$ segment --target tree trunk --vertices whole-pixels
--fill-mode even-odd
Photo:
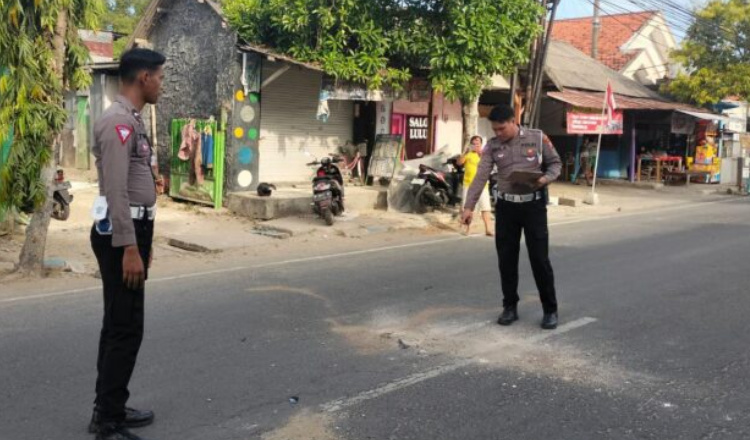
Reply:
[[[59,134],[56,133],[49,141],[50,155],[51,159],[49,163],[43,165],[40,177],[45,186],[45,201],[34,213],[30,223],[26,230],[25,242],[19,258],[18,272],[27,276],[42,276],[46,244],[53,203],[53,179],[55,172],[55,151]],[[68,12],[64,7],[59,13],[51,43],[53,56],[51,68],[62,82],[65,56],[65,39],[68,28]],[[55,102],[62,106],[62,88],[59,96],[54,97]]]
[[[479,99],[478,97],[469,102],[462,100],[463,132],[463,139],[462,152],[469,145],[471,137],[478,134],[478,125],[479,113],[478,109]]]
[[[34,212],[29,225],[26,230],[25,242],[20,255],[18,269],[21,274],[28,276],[41,276],[43,273],[43,264],[45,253],[48,229],[50,222],[53,204],[52,199],[53,190],[51,184],[53,180],[55,169],[51,162],[43,167],[41,177],[45,183],[46,187],[46,198],[44,204]]]

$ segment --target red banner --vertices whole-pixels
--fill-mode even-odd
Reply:
[[[608,123],[608,115],[571,112],[567,112],[567,134],[598,134],[601,130],[602,134],[615,135],[623,134],[623,111],[614,110],[612,120]]]

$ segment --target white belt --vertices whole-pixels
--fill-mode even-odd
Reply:
[[[515,194],[500,194],[499,198],[505,201],[515,203],[524,203],[542,199],[544,196],[541,191],[537,191],[530,194],[519,195]]]
[[[146,219],[150,220],[154,220],[156,213],[156,206],[149,207],[141,206],[130,206],[131,218],[137,220],[142,220]]]

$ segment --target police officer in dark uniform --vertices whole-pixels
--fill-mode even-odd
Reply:
[[[151,50],[136,48],[123,54],[120,61],[120,94],[112,105],[95,124],[95,141],[93,149],[98,173],[100,194],[94,207],[95,223],[91,233],[91,244],[97,259],[103,284],[104,314],[98,353],[95,409],[88,431],[97,434],[96,440],[140,440],[128,428],[149,425],[155,417],[151,411],[140,411],[125,406],[129,396],[128,386],[143,337],[144,313],[144,285],[150,264],[156,201],[156,179],[151,166],[154,153],[140,113],[145,104],[156,104],[163,79],[164,56]]]
[[[544,317],[540,326],[545,329],[555,329],[558,323],[557,305],[553,271],[548,255],[549,239],[548,231],[546,186],[560,175],[561,160],[553,145],[542,131],[520,127],[515,123],[513,110],[510,106],[501,104],[493,108],[489,116],[496,137],[489,141],[483,153],[476,177],[468,192],[461,221],[467,225],[471,223],[475,206],[494,166],[498,169],[498,199],[496,207],[496,241],[503,296],[503,311],[498,320],[499,325],[509,325],[518,320],[517,305],[519,301],[518,288],[518,269],[521,233],[525,234],[526,243],[533,273],[543,307]],[[523,178],[539,174],[530,182]]]

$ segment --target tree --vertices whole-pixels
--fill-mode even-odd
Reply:
[[[63,104],[63,90],[83,88],[89,84],[90,77],[83,68],[88,59],[88,53],[77,35],[77,28],[94,28],[102,6],[99,0],[24,0],[10,1],[0,0],[0,10],[5,18],[0,25],[0,66],[6,67],[6,74],[0,78],[0,126],[12,126],[14,134],[8,161],[0,179],[0,204],[21,208],[31,208],[35,210],[26,232],[26,240],[21,253],[18,269],[25,274],[41,274],[52,203],[52,185],[54,170],[53,158],[61,130],[67,117]]]
[[[101,27],[105,30],[110,31],[125,36],[129,36],[134,30],[145,8],[149,4],[149,0],[107,0],[105,11],[101,18]],[[116,59],[123,52],[128,41],[128,38],[120,38],[114,42],[114,55]]]
[[[750,97],[750,3],[746,0],[713,0],[701,10],[697,11],[695,20],[690,27],[680,49],[674,52],[674,58],[686,68],[686,73],[681,73],[666,86],[666,90],[681,100],[701,105],[716,103],[730,95],[738,95],[746,99]]]
[[[517,66],[528,61],[530,43],[541,33],[539,19],[544,10],[538,2],[533,0],[504,1],[492,0],[433,0],[416,2],[417,14],[409,28],[412,32],[408,41],[414,41],[414,55],[424,54],[427,58],[419,65],[429,66],[429,77],[435,90],[444,93],[449,100],[459,99],[463,106],[464,145],[468,145],[469,138],[477,133],[478,101],[483,88],[492,76],[498,74],[506,75],[513,72]]]
[[[337,78],[361,82],[374,89],[387,85],[399,89],[416,73],[427,75],[434,89],[452,100],[459,99],[464,105],[464,131],[476,133],[478,96],[491,75],[509,73],[528,58],[528,47],[540,31],[538,20],[543,10],[536,0],[497,1],[492,0],[226,0],[224,9],[230,23],[247,42],[270,46],[283,53],[304,61],[319,63],[326,72]]]
[[[337,78],[364,83],[373,88],[378,88],[384,85],[399,87],[410,77],[408,67],[392,62],[394,54],[404,50],[409,44],[402,27],[398,25],[397,0],[225,0],[224,11],[229,21],[243,39],[249,42],[268,46],[302,61],[320,64],[327,73]]]

